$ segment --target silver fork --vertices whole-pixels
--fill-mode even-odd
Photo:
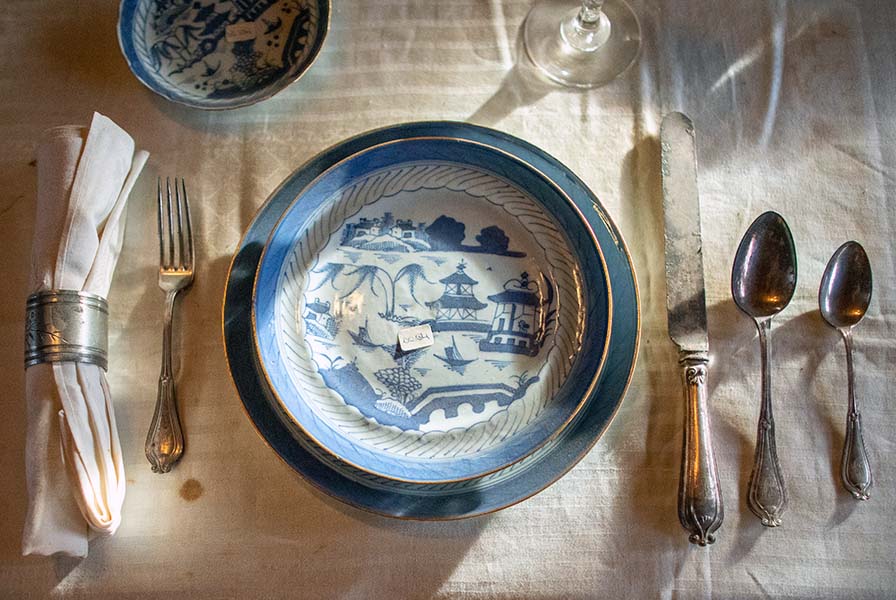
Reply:
[[[166,294],[163,337],[163,355],[156,407],[145,445],[145,453],[155,473],[167,473],[182,456],[184,449],[184,440],[177,407],[171,355],[172,322],[175,300],[179,292],[190,286],[194,277],[194,253],[189,204],[184,181],[175,178],[173,205],[170,179],[166,178],[164,199],[160,177],[158,183],[158,231],[160,254],[159,285]]]

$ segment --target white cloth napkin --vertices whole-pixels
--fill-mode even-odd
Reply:
[[[125,491],[125,476],[111,398],[104,371],[94,364],[64,363],[42,363],[26,369],[27,434],[26,449],[26,473],[29,504],[23,536],[23,554],[49,555],[59,552],[74,556],[87,556],[89,530],[110,534],[119,527]],[[128,196],[149,155],[135,150],[132,138],[108,118],[95,112],[89,129],[75,126],[58,127],[47,131],[38,148],[38,178],[37,213],[32,253],[30,292],[51,289],[80,290],[107,297],[124,234],[124,215]]]

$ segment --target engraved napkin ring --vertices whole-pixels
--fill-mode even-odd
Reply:
[[[61,362],[68,361],[96,364],[106,371],[108,344],[108,305],[107,300],[97,295],[71,290],[51,290],[39,292],[28,297],[26,304],[25,368],[44,362]]]

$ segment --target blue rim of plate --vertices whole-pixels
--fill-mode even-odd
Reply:
[[[609,345],[609,328],[612,323],[611,286],[601,248],[583,215],[562,191],[524,162],[487,144],[444,136],[407,136],[406,125],[381,131],[378,138],[369,139],[369,145],[331,166],[300,190],[288,184],[282,193],[294,199],[270,234],[259,264],[253,296],[254,341],[264,376],[284,419],[302,441],[323,450],[352,469],[378,477],[413,484],[443,484],[479,478],[512,465],[542,448],[576,417],[597,382]],[[275,292],[284,264],[293,259],[293,247],[300,248],[304,256],[313,245],[305,231],[320,232],[318,213],[336,191],[351,182],[392,167],[405,173],[411,156],[416,163],[430,160],[462,165],[489,172],[494,177],[501,177],[523,190],[568,233],[567,242],[588,284],[580,287],[586,309],[581,345],[565,380],[533,421],[494,447],[460,458],[418,458],[390,453],[362,445],[323,418],[319,411],[332,412],[333,408],[312,408],[311,391],[323,385],[312,376],[300,383],[293,380],[286,365],[290,363],[272,331],[281,299]],[[379,438],[396,427],[381,425],[376,434]],[[358,415],[363,424],[376,415]],[[443,439],[454,446],[456,436],[449,435]],[[359,426],[353,421],[348,425],[351,430]],[[333,219],[328,210],[327,223]],[[382,137],[395,136],[387,142]]]
[[[265,241],[291,200],[280,192],[292,185],[304,186],[326,168],[361,148],[372,138],[388,139],[396,134],[395,127],[360,135],[318,155],[286,180],[259,210],[242,239],[230,265],[222,310],[222,332],[231,376],[245,411],[261,437],[286,463],[316,489],[340,501],[366,511],[390,517],[420,520],[450,520],[482,515],[514,505],[545,489],[578,463],[597,442],[620,407],[634,370],[640,336],[640,306],[634,270],[622,237],[602,205],[581,180],[560,163],[533,145],[495,130],[455,122],[428,122],[403,125],[402,135],[448,135],[495,146],[520,157],[551,179],[571,197],[587,218],[603,248],[613,286],[612,293],[617,312],[612,325],[612,340],[599,383],[576,420],[562,431],[549,450],[514,469],[511,475],[478,485],[469,485],[436,493],[427,484],[393,489],[368,484],[320,460],[298,441],[271,404],[263,375],[259,371],[254,346],[248,342],[252,335],[251,298],[257,268]]]
[[[237,94],[230,94],[221,98],[206,98],[166,81],[160,74],[151,68],[154,52],[143,39],[136,35],[138,25],[148,20],[148,8],[158,0],[121,0],[117,30],[119,46],[130,70],[144,86],[166,99],[179,104],[205,110],[228,110],[248,106],[270,98],[301,78],[317,59],[329,30],[331,0],[310,0],[316,4],[318,13],[309,25],[314,28],[315,36],[311,46],[301,59],[279,73],[276,78]],[[256,0],[250,3],[243,3],[242,12],[253,12],[277,3],[270,0]],[[294,42],[295,34],[291,30],[286,40]],[[216,66],[209,65],[203,60],[208,70]]]

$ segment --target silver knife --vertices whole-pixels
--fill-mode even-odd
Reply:
[[[661,127],[661,143],[668,323],[670,337],[679,348],[679,360],[684,378],[686,404],[681,473],[678,504],[679,519],[683,527],[690,532],[689,542],[704,546],[715,542],[715,532],[722,525],[724,510],[716,463],[712,445],[710,419],[707,403],[706,382],[708,367],[708,341],[697,174],[695,137],[693,123],[685,114],[675,112],[664,117]]]

